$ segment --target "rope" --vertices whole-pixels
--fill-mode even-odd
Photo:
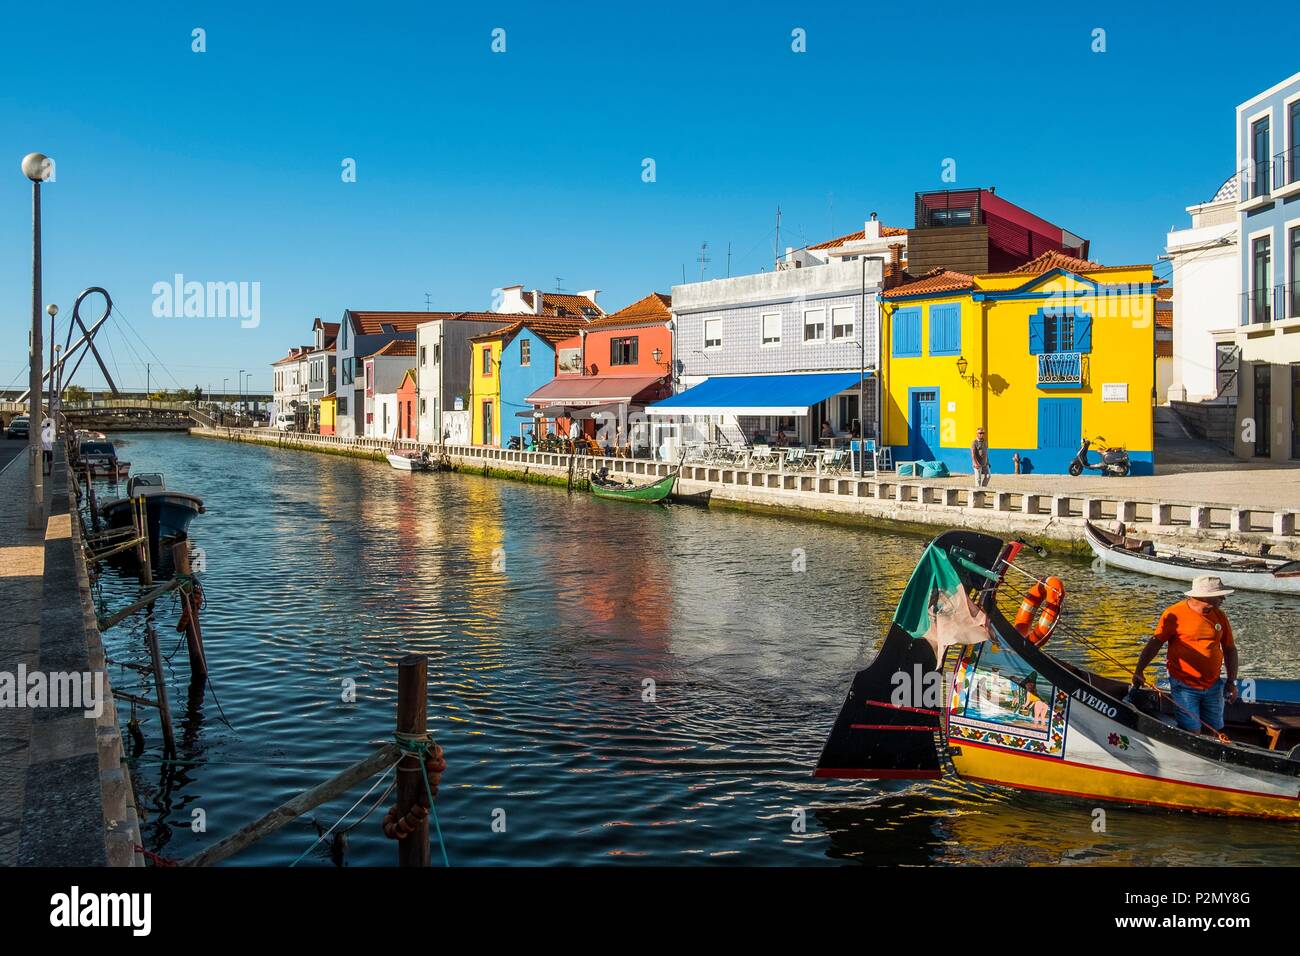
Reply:
[[[416,756],[419,761],[419,766],[429,803],[427,810],[417,804],[402,820],[395,819],[396,804],[385,820],[385,834],[392,836],[394,832],[400,834],[404,824],[409,827],[413,821],[408,821],[413,812],[420,818],[426,813],[432,815],[445,868],[450,866],[449,860],[441,828],[429,774],[429,763],[445,768],[440,749],[434,744],[429,733],[414,734],[396,731],[395,738],[398,747],[406,755]]]
[[[400,759],[385,770],[365,794],[344,813],[338,820],[322,833],[318,837],[311,845],[290,864],[290,868],[294,867],[312,851],[370,795],[383,781],[399,762],[400,763]],[[364,815],[361,819],[365,819]]]
[[[163,857],[156,853],[150,851],[139,845],[134,845],[135,852],[142,854],[144,857],[158,867],[176,867],[180,865],[178,861]]]

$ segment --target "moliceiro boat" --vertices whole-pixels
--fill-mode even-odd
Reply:
[[[1300,746],[1280,750],[1281,735],[1300,727],[1300,680],[1257,681],[1253,700],[1227,703],[1223,735],[1189,733],[1173,723],[1174,705],[1168,695],[1153,688],[1133,689],[1127,677],[1103,676],[1062,660],[1045,649],[1064,609],[1065,585],[1055,578],[1037,580],[1012,623],[997,606],[1008,570],[1025,571],[1016,562],[1024,545],[973,532],[950,531],[928,545],[903,594],[888,633],[874,661],[856,675],[819,760],[816,776],[873,779],[926,779],[953,773],[965,779],[1050,794],[1219,814],[1300,820]]]
[[[593,495],[598,498],[648,503],[659,503],[665,500],[672,492],[677,476],[677,470],[654,483],[638,485],[609,478],[607,469],[602,468],[597,472],[592,474],[590,480],[590,489]]]
[[[1085,536],[1094,554],[1106,564],[1128,570],[1176,580],[1191,581],[1199,575],[1212,574],[1219,577],[1228,588],[1300,595],[1300,561],[1256,556],[1230,551],[1206,551],[1155,544],[1149,540],[1129,537],[1122,533],[1108,531],[1091,522],[1085,522]]]

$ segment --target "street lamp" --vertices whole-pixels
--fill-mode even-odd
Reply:
[[[969,381],[973,389],[977,385],[978,377],[973,372],[969,377],[966,373],[969,366],[968,362],[963,356],[959,356],[956,362],[957,369],[961,378],[965,381]]]
[[[27,527],[35,529],[43,526],[43,482],[41,462],[41,405],[43,376],[41,368],[43,361],[41,310],[42,288],[41,235],[41,183],[49,178],[53,167],[52,161],[43,154],[34,152],[25,156],[21,162],[22,172],[33,184],[32,281],[32,322],[30,347],[29,408],[29,469],[31,485]]]
[[[242,368],[238,370],[237,390],[239,398],[236,414],[236,427],[239,427],[240,416],[242,415],[244,402],[243,397],[243,391],[244,371]]]

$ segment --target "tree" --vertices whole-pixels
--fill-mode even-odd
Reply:
[[[75,384],[67,386],[63,390],[63,400],[68,403],[79,403],[89,401],[90,397],[89,392],[83,387]]]

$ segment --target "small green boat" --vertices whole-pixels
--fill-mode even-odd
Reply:
[[[590,489],[595,497],[609,499],[648,503],[658,503],[667,498],[672,491],[677,477],[677,471],[651,484],[642,485],[624,484],[610,479],[605,475],[593,474],[590,481]]]

